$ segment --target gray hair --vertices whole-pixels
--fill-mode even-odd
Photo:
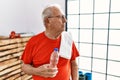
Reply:
[[[42,13],[42,17],[44,21],[44,18],[51,16],[53,14],[51,10],[52,7],[57,7],[64,15],[64,13],[61,8],[60,5],[56,4],[53,4],[46,6]]]

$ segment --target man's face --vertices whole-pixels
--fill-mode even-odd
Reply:
[[[57,32],[55,31],[61,32],[65,30],[66,17],[65,19],[65,17],[59,9],[55,8],[51,9],[53,10],[53,15],[52,15],[48,17],[49,19],[50,28],[51,30]]]

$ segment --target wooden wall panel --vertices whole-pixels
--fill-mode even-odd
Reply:
[[[6,37],[1,38],[0,36],[0,80],[32,80],[32,76],[30,75],[28,75],[23,72],[22,73],[21,66],[22,62],[21,62],[20,58],[24,50],[25,46],[27,42],[31,37],[32,36],[27,36],[29,37],[24,37],[20,38],[10,39]]]

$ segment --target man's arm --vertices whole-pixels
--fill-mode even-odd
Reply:
[[[78,80],[78,66],[76,62],[76,60],[72,60],[74,61],[71,61],[71,74],[72,80]]]
[[[51,68],[50,69],[49,64],[47,64],[40,66],[36,68],[29,64],[24,64],[23,62],[22,66],[22,70],[26,73],[32,75],[36,75],[44,77],[48,78],[46,77],[55,77],[58,71],[57,68]]]

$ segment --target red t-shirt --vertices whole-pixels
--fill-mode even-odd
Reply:
[[[54,48],[58,48],[59,49],[60,47],[61,37],[57,38],[59,39],[54,40],[50,39],[45,36],[44,32],[41,33],[33,37],[29,40],[23,53],[22,58],[23,62],[27,64],[31,64],[35,67],[38,67],[44,64],[48,64],[50,60],[50,56],[54,49]],[[33,79],[36,80],[69,80],[71,73],[71,67],[70,62],[71,60],[75,60],[76,57],[79,56],[79,53],[75,46],[74,42],[72,45],[72,55],[71,59],[67,59],[60,57],[59,56],[59,61],[57,67],[58,67],[58,71],[57,75],[53,78],[46,78],[39,76],[33,75]]]

